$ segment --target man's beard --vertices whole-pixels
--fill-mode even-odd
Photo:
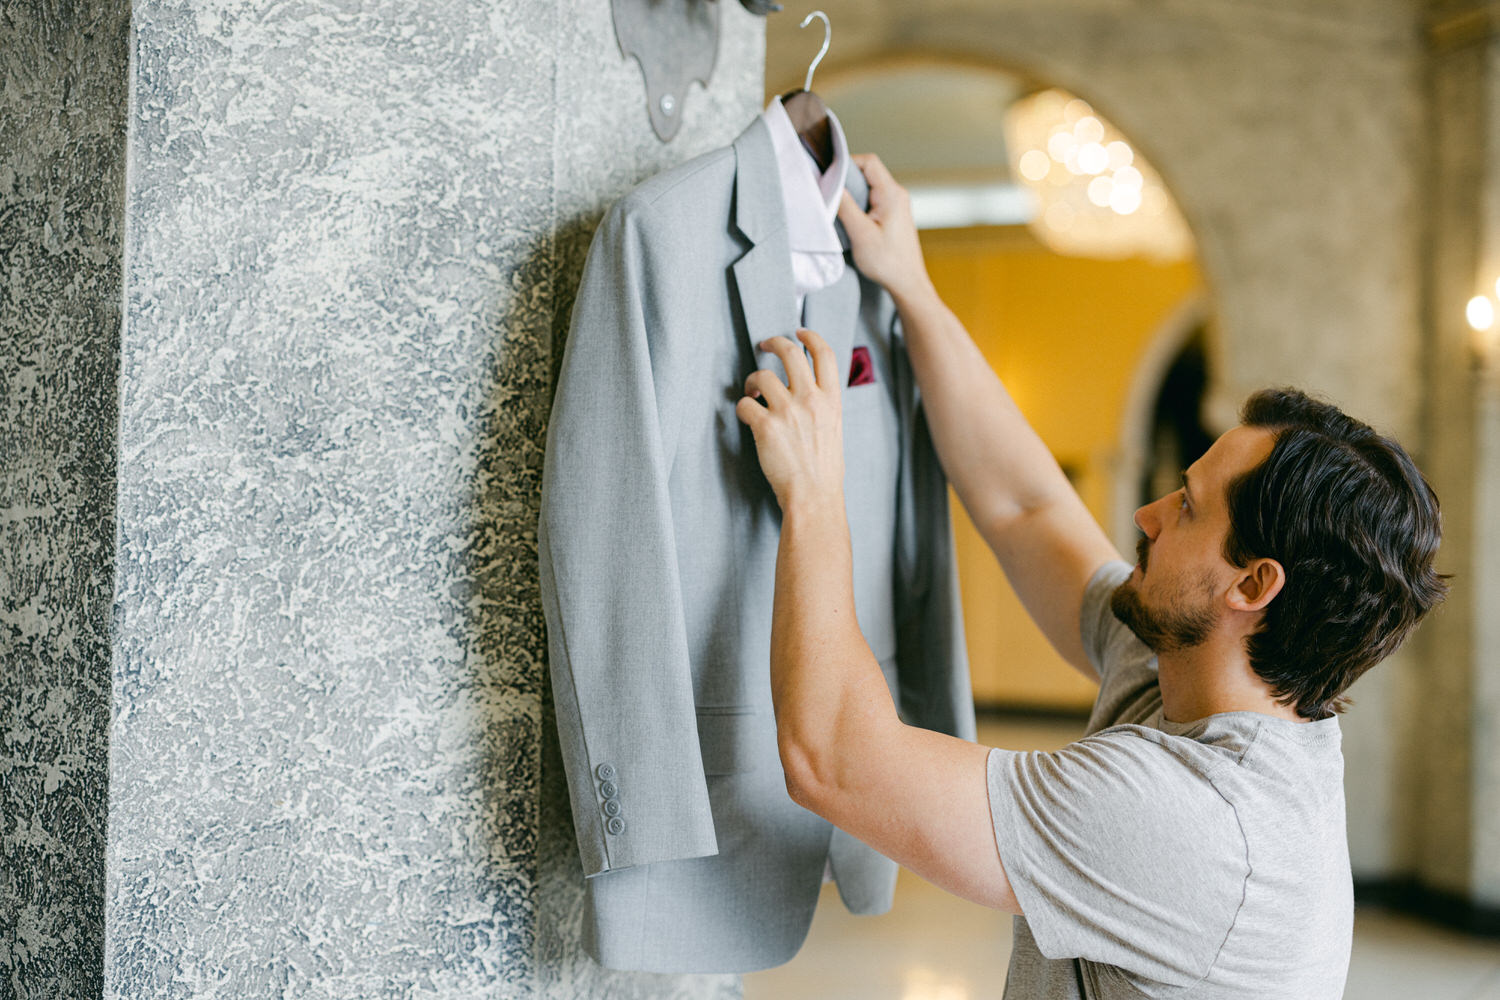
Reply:
[[[1186,587],[1179,587],[1177,596],[1181,607],[1154,611],[1148,608],[1133,582],[1127,579],[1114,590],[1111,599],[1111,608],[1116,618],[1126,625],[1149,649],[1158,654],[1192,648],[1201,644],[1211,635],[1217,619],[1211,603],[1192,606],[1190,602],[1193,596]],[[1138,544],[1138,556],[1143,573],[1149,558],[1149,542],[1143,537]],[[1213,580],[1205,578],[1200,588],[1211,602],[1214,593]]]

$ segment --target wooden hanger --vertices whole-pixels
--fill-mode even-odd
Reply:
[[[825,33],[823,45],[809,67],[803,88],[783,95],[783,106],[804,147],[817,163],[820,172],[826,171],[832,164],[834,158],[833,139],[826,103],[810,89],[814,72],[828,50],[831,42],[831,25],[824,11],[816,10],[809,14],[798,27],[805,27],[816,17],[824,21]]]

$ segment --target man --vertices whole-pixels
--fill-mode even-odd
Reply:
[[[1101,685],[1086,737],[1056,753],[1019,753],[989,748],[903,725],[855,620],[844,500],[838,372],[827,344],[814,331],[798,331],[812,358],[786,337],[765,342],[785,364],[787,383],[767,369],[750,375],[736,413],[754,434],[760,462],[783,510],[773,617],[771,680],[787,788],[795,800],[956,895],[1018,915],[1007,998],[1334,998],[1342,996],[1353,918],[1337,717],[1347,685],[1398,646],[1446,590],[1432,566],[1440,535],[1437,499],[1401,447],[1335,409],[1289,390],[1256,394],[1236,426],[1183,474],[1182,488],[1135,512],[1143,537],[1133,569],[1119,557],[927,276],[906,194],[874,156],[855,157],[872,187],[868,216],[846,197],[840,211],[858,267],[894,297],[936,446],[949,479],[1031,614],[1063,657]]]

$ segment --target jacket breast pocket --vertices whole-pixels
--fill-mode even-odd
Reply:
[[[747,707],[700,707],[697,711],[698,738],[705,776],[741,773],[757,770],[768,765],[768,755],[777,755],[774,718],[768,709],[763,712]]]

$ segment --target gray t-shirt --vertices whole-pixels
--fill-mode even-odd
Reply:
[[[1353,904],[1346,835],[1340,728],[1336,718],[1301,724],[1253,712],[1230,712],[1183,724],[1164,720],[1155,656],[1111,613],[1109,597],[1131,568],[1118,561],[1101,568],[1087,586],[1082,613],[1082,639],[1102,682],[1085,738],[1055,752],[990,751],[987,784],[997,846],[1025,916],[1015,918],[1013,952],[1004,994],[1007,1000],[1091,1000],[1171,997],[1175,1000],[1316,1000],[1341,998],[1350,956]]]

